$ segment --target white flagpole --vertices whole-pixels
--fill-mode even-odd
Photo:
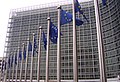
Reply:
[[[47,46],[46,59],[46,82],[50,81],[49,80],[49,40],[50,28],[50,17],[47,18],[48,22],[47,35]]]
[[[17,78],[18,79],[17,77],[18,73],[18,65],[19,61],[18,63],[19,59],[19,50],[20,50],[18,46],[17,56],[17,60],[16,69],[15,80],[15,82],[17,82]]]
[[[5,69],[6,71],[5,66],[6,64],[7,66],[6,59],[3,55],[2,61],[2,65],[4,62],[4,69],[3,73],[1,69],[1,73],[0,76],[0,81],[2,81],[3,82],[5,77]],[[2,75],[3,75],[4,76],[2,76]],[[1,78],[2,77],[2,80]]]
[[[12,70],[10,69],[12,68],[11,65],[11,57],[12,55],[10,53],[10,66],[9,73],[9,77],[8,82],[10,82],[11,76],[11,74],[10,74]]]
[[[38,62],[37,75],[37,82],[39,82],[40,76],[40,64],[41,52],[41,35],[42,29],[40,25],[39,30],[39,44],[38,57]]]
[[[76,34],[76,24],[75,17],[76,19],[75,10],[75,4],[74,0],[73,1],[73,7],[72,5],[73,11],[73,72],[74,82],[78,82],[78,72],[77,59],[77,44],[76,37],[77,39]]]
[[[24,77],[25,82],[26,82],[27,76],[27,69],[28,59],[28,55],[29,43],[29,39],[28,37],[27,44],[27,48],[26,53],[26,57],[25,70],[25,79]]]
[[[61,62],[61,44],[60,46],[61,41],[60,32],[61,32],[60,25],[60,18],[61,6],[59,6],[57,7],[58,11],[58,33],[57,46],[57,82],[61,82],[61,64],[60,66]]]
[[[8,72],[7,74],[8,70],[8,62],[10,55],[7,57],[7,63],[5,73],[4,82],[7,82],[7,76]]]
[[[100,13],[99,9],[98,0],[94,0],[95,11],[96,23],[97,34],[98,46],[99,60],[100,74],[100,78],[101,82],[107,82],[105,68],[105,62],[104,51],[104,47],[102,35],[102,31],[101,28],[102,30],[101,26],[102,28],[101,24],[100,19],[101,21],[100,17]]]
[[[1,70],[1,73],[0,73],[0,82],[4,78],[4,71],[5,71],[4,68],[2,67],[3,69]],[[5,60],[4,60],[4,55],[2,59],[2,63],[1,63],[1,66],[3,66],[4,65],[5,68]],[[1,78],[2,77],[2,79]],[[3,63],[4,63],[4,64]],[[4,70],[4,71],[3,71]],[[3,72],[2,71],[3,71]],[[2,76],[3,75],[3,76]]]
[[[33,38],[32,49],[31,60],[31,64],[30,77],[30,82],[32,82],[33,70],[32,71],[33,67],[33,63],[34,51],[34,45],[35,47],[34,43],[35,33],[33,33]]]
[[[22,75],[23,65],[24,53],[25,44],[23,42],[22,54],[21,66],[20,71],[20,80],[19,78],[20,81],[18,82],[21,82],[22,78]]]
[[[12,82],[14,82],[14,73],[15,63],[15,59],[16,51],[14,54],[13,62],[13,66],[12,77]]]

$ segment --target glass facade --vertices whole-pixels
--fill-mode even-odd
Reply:
[[[47,17],[49,16],[51,17],[51,21],[57,26],[57,5],[53,6],[50,6],[55,4],[53,3],[51,4],[41,5],[40,4],[39,8],[30,7],[26,8],[12,10],[11,14],[10,15],[7,34],[6,38],[5,53],[6,56],[11,55],[18,49],[18,47],[22,48],[22,43],[25,43],[25,48],[27,45],[27,38],[30,38],[30,41],[32,41],[32,33],[36,33],[37,43],[38,45],[39,36],[38,38],[39,30],[39,26],[42,26],[43,30],[46,34],[47,36]],[[81,79],[99,79],[99,68],[97,38],[96,27],[95,20],[95,16],[94,5],[93,1],[87,1],[89,2],[85,2],[81,3],[82,8],[87,18],[88,18],[89,22],[86,21],[83,17],[83,16],[78,13],[76,15],[84,21],[84,24],[80,26],[77,26],[76,33],[77,31],[77,46],[78,66],[78,78]],[[120,74],[120,18],[120,1],[118,0],[107,0],[107,4],[106,8],[105,6],[103,7],[101,3],[100,6],[100,10],[102,27],[105,52],[106,66],[106,73],[108,78],[113,78]],[[66,24],[61,26],[61,31],[63,35],[61,37],[61,79],[64,80],[73,80],[73,37],[72,22],[68,24]],[[56,80],[57,78],[57,45],[50,42],[50,51],[49,56],[50,54],[49,67],[49,79],[52,80]],[[46,52],[43,45],[42,41],[41,53],[40,74],[40,78],[41,80],[45,80],[45,76]],[[37,78],[37,55],[38,57],[37,52],[34,57],[33,68],[33,79],[36,80]],[[31,56],[31,53],[29,53],[28,61],[27,66],[28,66],[27,73],[27,79],[30,79]],[[71,3],[69,4],[64,3],[63,5],[62,3],[62,9],[69,11],[67,12],[72,12],[72,7]],[[12,68],[8,70],[8,78],[12,78],[11,74],[14,70]],[[24,59],[23,66],[22,79],[24,79],[25,67],[25,61]],[[19,78],[20,76],[20,60],[19,62],[18,69],[18,73],[17,77]],[[15,73],[14,71],[14,79],[15,77],[16,71]]]
[[[119,20],[120,14],[120,6],[119,2],[120,2],[119,0],[108,0],[108,2],[107,7],[102,7],[102,5],[100,5],[101,7],[101,16],[102,20],[103,34],[105,48],[104,46],[105,49],[106,63],[107,76],[110,78],[113,77],[117,77],[115,76],[120,75],[120,62],[119,64],[120,60],[120,18]]]

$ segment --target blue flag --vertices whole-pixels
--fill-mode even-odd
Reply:
[[[19,59],[22,60],[22,53],[20,49],[19,54]]]
[[[79,13],[83,15],[84,19],[85,18],[88,23],[89,21],[88,20],[81,9],[81,5],[79,4],[78,0],[75,0],[75,13],[79,12]]]
[[[1,69],[2,73],[3,71],[5,64],[4,66],[4,62],[3,60]]]
[[[56,26],[51,22],[50,23],[50,40],[55,44],[57,44],[58,32],[58,30]]]
[[[4,61],[3,60],[1,70],[3,73],[3,70],[6,70],[6,62]]]
[[[72,14],[65,11],[66,10],[61,9],[61,13],[60,16],[61,14],[60,19],[60,23],[61,25],[69,23],[72,21]]]
[[[35,53],[36,51],[38,53],[37,49],[37,45],[36,38],[34,38],[34,46],[33,44],[34,48],[33,50],[34,50]],[[32,51],[32,44],[29,40],[28,50],[29,51],[27,52]],[[33,53],[33,55],[34,55],[34,54]]]
[[[34,39],[34,54],[35,52],[38,53],[37,49],[37,45],[36,36]]]
[[[79,19],[76,18],[76,25],[79,26],[83,24],[83,22]]]
[[[12,54],[11,63],[11,67],[12,67],[14,59],[14,56]]]
[[[15,56],[15,64],[17,64],[17,53]]]
[[[11,64],[10,66],[10,61],[11,61],[9,56],[8,62],[8,66],[10,69]]]
[[[24,61],[26,58],[26,52],[25,47],[23,53]]]
[[[7,61],[6,63],[5,61],[4,69],[6,70]]]
[[[32,44],[29,40],[28,51],[32,51]]]
[[[36,37],[35,39],[34,37],[34,49],[38,48],[37,47]]]
[[[50,39],[52,43],[57,44],[58,33],[58,29],[51,21],[50,24]],[[59,34],[62,35],[62,33]]]
[[[106,0],[102,0],[103,7],[104,6],[106,5]]]
[[[81,10],[81,6],[78,1],[79,0],[74,0],[75,4],[75,12],[80,12],[80,14],[84,14],[83,13]]]
[[[45,50],[46,50],[47,40],[46,36],[45,35],[44,30],[42,34],[43,36],[43,41]]]
[[[66,11],[61,9],[61,15],[60,24],[63,25],[69,23],[73,20],[73,17],[71,13],[67,12]],[[76,18],[77,23],[75,24],[78,26],[82,25],[83,24],[83,20],[82,22],[79,18],[79,20]],[[78,22],[79,22],[79,23],[78,24]]]

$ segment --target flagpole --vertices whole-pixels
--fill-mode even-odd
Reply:
[[[47,18],[48,22],[47,35],[47,46],[46,59],[46,82],[48,82],[49,78],[49,40],[50,28],[50,17]]]
[[[33,63],[34,51],[34,43],[35,33],[33,33],[33,37],[32,50],[31,60],[31,64],[30,77],[30,82],[32,82],[33,70],[32,71],[33,67]]]
[[[105,68],[105,59],[104,54],[105,56],[104,51],[104,47],[102,35],[102,28],[100,20],[101,20],[100,17],[100,13],[99,9],[98,0],[94,0],[95,11],[96,23],[97,34],[98,46],[99,60],[100,74],[100,81],[103,82],[107,82]]]
[[[4,61],[4,68],[3,68],[4,70],[3,73],[1,69],[0,80],[1,81],[3,82],[4,77],[5,72],[4,74],[5,70],[5,64],[6,66],[5,62],[6,62],[4,59],[4,55],[2,59],[2,65],[3,63],[3,59]],[[1,78],[2,77],[2,80]],[[3,76],[2,76],[2,75],[3,75]]]
[[[9,69],[9,79],[8,79],[8,82],[10,82],[10,72],[11,72],[11,56],[10,56],[10,69]],[[11,54],[10,54],[11,55]]]
[[[61,49],[61,44],[60,46],[61,41],[60,32],[61,32],[60,25],[60,18],[61,6],[59,6],[57,7],[58,11],[58,33],[57,46],[57,82],[61,82],[61,64],[60,66],[61,62],[61,51],[60,53]]]
[[[23,42],[22,54],[21,66],[20,71],[20,80],[19,78],[20,82],[21,82],[22,78],[22,71],[23,65],[23,61],[24,57],[23,59],[24,55],[24,51],[25,45]]]
[[[14,54],[14,58],[13,59],[14,61],[13,61],[12,82],[14,82],[15,54]],[[16,53],[16,52],[15,52]]]
[[[5,69],[4,71],[2,70],[1,70],[0,77],[0,82],[4,77],[4,73]],[[4,57],[3,55],[2,62],[2,66],[3,66],[3,62],[5,67],[5,62]],[[3,76],[1,80],[1,78],[2,74]],[[4,69],[5,68],[3,68],[3,69]],[[3,71],[3,72],[2,73],[2,71]]]
[[[26,82],[27,76],[27,69],[28,59],[28,55],[29,43],[29,39],[28,37],[27,44],[27,48],[26,53],[26,57],[25,70],[25,79],[24,77],[25,82]]]
[[[40,25],[39,30],[39,44],[38,57],[38,62],[37,75],[37,82],[39,82],[40,76],[40,64],[41,52],[41,35],[42,29]]]
[[[10,56],[8,56],[7,60],[7,64],[5,72],[5,75],[4,82],[7,82],[7,77],[8,65],[8,61]]]
[[[5,72],[6,68],[5,67],[7,63],[6,64],[6,59],[3,55],[2,62],[4,62],[4,69],[3,74],[1,71],[0,80],[0,81],[4,82]],[[2,74],[3,76],[1,80],[1,78]]]
[[[76,19],[75,10],[75,4],[74,0],[73,1],[73,6],[72,4],[73,12],[73,75],[74,79],[73,77],[74,81],[74,82],[78,82],[78,72],[77,59],[77,44],[76,37],[77,39],[76,34],[76,24],[75,17]]]
[[[7,63],[6,66],[5,75],[3,81],[4,82],[8,81],[7,80],[7,76],[8,66],[8,60],[9,56],[7,57],[6,58]]]
[[[17,60],[16,69],[15,80],[15,82],[17,82],[17,78],[18,72],[18,67],[19,55],[19,50],[20,50],[18,46],[17,56]]]

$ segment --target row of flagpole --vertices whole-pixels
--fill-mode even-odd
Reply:
[[[100,17],[98,5],[98,0],[94,0],[95,7],[96,23],[97,30],[98,46],[99,57],[100,71],[100,76],[101,82],[108,82],[106,81],[105,68],[104,53],[102,38],[101,32]],[[72,18],[73,24],[73,75],[74,79],[73,80],[74,82],[78,82],[78,74],[77,57],[77,49],[76,44],[77,46],[76,35],[76,17],[75,12],[76,14],[75,5],[75,0],[73,0],[73,7],[72,5],[73,13],[73,20]],[[61,37],[60,39],[61,31],[60,29],[61,25],[61,6],[58,6],[58,24],[57,41],[57,82],[61,82],[61,65],[60,67],[61,60],[60,62],[61,52],[60,54],[61,48],[60,44],[61,42]],[[46,82],[49,82],[49,51],[50,53],[49,49],[50,39],[50,34],[51,20],[49,16],[47,20],[48,20],[47,37],[47,43],[46,60]],[[20,49],[21,48],[18,48],[17,57],[16,73],[15,78],[16,82],[17,82],[18,79],[19,79],[20,82],[21,82],[22,78],[23,62],[24,57],[23,59],[24,52],[25,46],[23,43],[22,53],[22,57],[20,69],[20,76],[19,78],[17,77],[18,75],[18,63],[19,55],[18,57]],[[37,76],[37,82],[39,82],[40,78],[40,68],[41,46],[41,28],[40,26],[39,35],[39,44],[38,55],[38,59]],[[33,78],[32,80],[33,72],[33,61],[34,55],[35,39],[35,35],[33,32],[32,50],[31,61],[30,78],[30,82],[32,82]],[[29,40],[28,38],[27,45],[26,57],[25,68],[25,82],[26,82],[27,78],[27,65],[28,61],[29,47],[28,48],[29,44]],[[5,73],[4,82],[7,82],[7,79],[8,65],[7,66]],[[13,66],[15,66],[13,63],[12,82],[14,79],[14,71],[15,67]],[[8,56],[7,60],[7,64],[9,63],[8,61],[10,56]],[[69,22],[68,20],[67,23]],[[15,59],[15,56],[14,57]],[[9,79],[10,81],[10,78]]]
[[[17,82],[18,81],[18,78],[20,82],[22,81],[22,76],[23,74],[22,74],[22,71],[23,71],[23,61],[24,61],[24,55],[25,55],[24,50],[25,50],[25,44],[23,42],[22,53],[21,53],[21,56],[22,58],[21,58],[21,62],[20,62],[20,77],[19,78],[17,77],[18,76],[18,62],[19,62],[20,48],[18,47],[18,51],[17,54],[14,55],[8,55],[7,60],[6,60],[7,62],[6,63],[8,64],[6,66],[7,66],[6,70],[4,71],[5,73],[4,81],[3,82],[7,82],[8,79],[8,82],[12,81],[13,82],[14,79],[14,69],[16,67],[16,75],[15,75],[15,80]],[[17,63],[15,67],[15,56],[17,55]],[[25,68],[25,72],[26,72],[25,75],[26,76],[26,73],[27,73],[26,70],[27,70],[27,62],[26,62],[26,64],[25,64],[26,68]],[[26,61],[27,61],[28,58],[28,47],[27,47],[27,58],[26,58]],[[32,53],[32,56],[34,54],[34,51],[33,51],[34,49],[32,48],[32,51],[33,53]],[[10,75],[12,76],[12,79],[10,80]],[[9,61],[11,59],[11,56],[12,56],[12,60],[11,61]],[[34,34],[33,34],[33,38],[34,38]],[[29,40],[28,40],[28,44],[29,44]],[[11,67],[11,69],[7,69]],[[31,64],[34,62],[31,62]],[[8,71],[8,70],[11,70],[11,71]],[[9,75],[8,75],[8,72],[9,72]],[[35,43],[33,42],[33,44]],[[33,57],[31,57],[32,59]],[[32,73],[29,73],[32,74]],[[25,77],[26,80],[26,77]],[[11,62],[11,61],[13,61]],[[11,66],[9,67],[9,66]],[[10,73],[12,73],[10,74]],[[7,79],[7,78],[9,78]],[[31,81],[31,82],[33,82]],[[41,34],[40,35],[41,35]],[[34,39],[33,39],[34,40]],[[40,51],[39,52],[40,52]],[[39,60],[39,59],[38,59]],[[32,68],[31,68],[32,69]],[[38,68],[39,69],[39,68]],[[12,71],[12,72],[11,71]],[[9,77],[8,76],[9,76]],[[32,77],[32,76],[31,76]],[[32,80],[32,79],[31,79]]]

